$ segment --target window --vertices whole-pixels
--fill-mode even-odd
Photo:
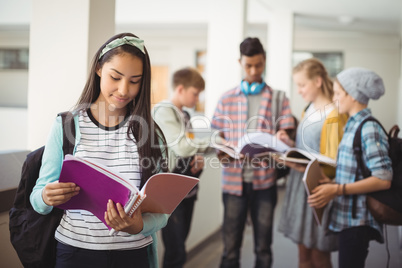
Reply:
[[[343,53],[341,52],[319,52],[299,51],[295,51],[293,54],[293,66],[306,59],[313,58],[313,57],[319,59],[324,65],[327,70],[330,77],[332,78],[336,77],[337,74],[343,70]]]
[[[3,69],[24,69],[24,70],[28,69],[29,50],[26,48],[14,49],[10,49],[0,48],[0,70]]]

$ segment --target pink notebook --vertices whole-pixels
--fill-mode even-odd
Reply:
[[[97,217],[110,229],[107,225],[104,219],[104,213],[107,209],[107,203],[109,199],[124,206],[127,214],[131,215],[142,202],[142,212],[147,212],[171,214],[184,198],[199,181],[197,178],[171,173],[160,173],[152,176],[140,191],[120,174],[116,174],[105,166],[77,157],[70,155],[66,155],[60,175],[59,182],[75,182],[80,188],[80,193],[58,207],[62,209],[80,209],[89,211]]]

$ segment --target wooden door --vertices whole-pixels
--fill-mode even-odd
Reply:
[[[151,67],[151,107],[163,100],[168,99],[169,95],[169,70],[168,66],[160,65],[152,66]]]

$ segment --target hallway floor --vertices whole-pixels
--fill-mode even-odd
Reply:
[[[298,258],[297,253],[297,246],[289,239],[285,238],[282,234],[277,231],[283,199],[285,191],[285,187],[278,187],[278,202],[275,212],[273,252],[274,256],[273,268],[282,268],[297,267]],[[192,255],[185,266],[185,268],[215,268],[219,267],[220,260],[223,248],[221,237],[219,236],[211,240],[209,244],[200,251]],[[393,226],[387,226],[388,236],[388,245],[391,257],[390,259],[389,268],[398,268],[402,267],[402,256],[398,242],[398,228]],[[369,250],[369,255],[366,261],[366,268],[378,268],[387,267],[387,254],[385,244],[380,244],[376,242],[371,242]],[[241,259],[241,268],[252,268],[254,261],[253,247],[252,228],[248,225],[246,228],[243,243]],[[336,252],[331,255],[333,267],[338,267],[338,254]]]

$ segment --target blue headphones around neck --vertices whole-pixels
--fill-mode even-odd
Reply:
[[[251,86],[247,81],[243,80],[241,83],[241,91],[246,95],[255,95],[260,93],[265,86],[265,82],[263,80],[261,83],[255,82],[251,83]]]

